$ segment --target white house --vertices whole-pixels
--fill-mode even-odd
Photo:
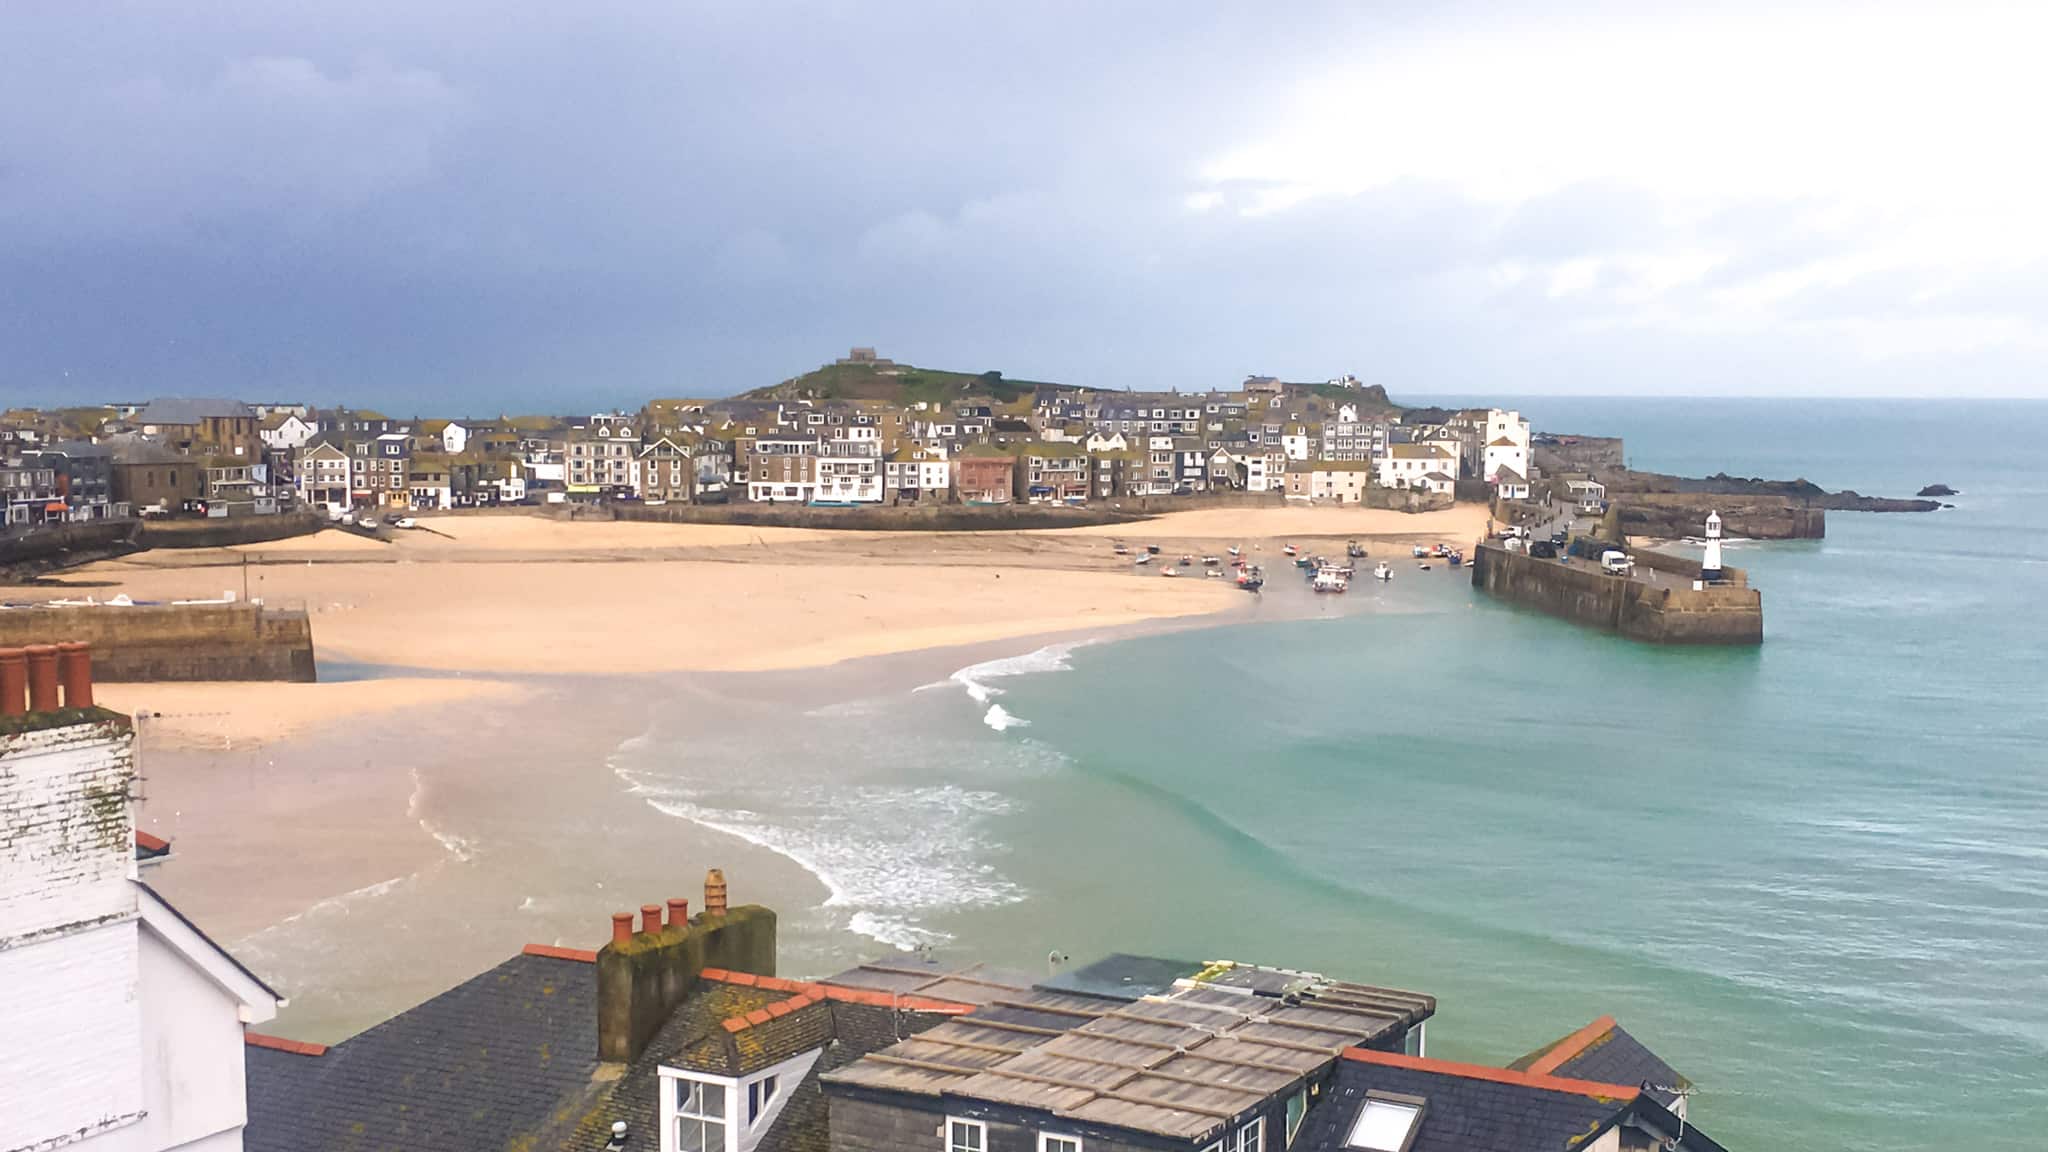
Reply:
[[[1496,495],[1500,500],[1515,501],[1527,500],[1530,496],[1530,484],[1518,471],[1504,467],[1496,470],[1491,477],[1491,481],[1494,485]]]
[[[1567,490],[1578,511],[1583,514],[1596,515],[1605,511],[1606,491],[1604,484],[1593,480],[1567,480]]]
[[[1454,492],[1457,455],[1437,443],[1420,444],[1394,444],[1389,447],[1387,455],[1376,461],[1379,485],[1391,489],[1407,489],[1420,488],[1447,494]]]
[[[1128,450],[1130,446],[1122,432],[1113,432],[1107,435],[1100,432],[1095,432],[1088,436],[1084,442],[1084,446],[1091,455],[1107,452],[1120,452]]]
[[[287,414],[281,419],[265,419],[258,430],[259,437],[268,448],[280,451],[296,451],[306,444],[320,431],[317,424],[297,414]]]
[[[472,430],[459,422],[451,421],[441,429],[442,450],[452,456],[464,452]]]
[[[1357,504],[1362,502],[1369,487],[1373,463],[1361,461],[1318,461],[1290,466],[1286,474],[1286,490],[1289,497],[1307,499],[1318,502],[1344,504]]]
[[[884,473],[878,427],[850,425],[834,428],[832,435],[820,441],[817,468],[817,489],[815,499],[826,502],[879,503],[883,498]]]
[[[1284,429],[1281,438],[1281,447],[1287,459],[1291,461],[1304,461],[1309,459],[1311,454],[1309,428],[1303,424],[1287,424]]]
[[[131,732],[124,722],[66,722],[61,713],[30,713],[28,730],[0,737],[0,850],[0,1134],[0,1149],[108,1152],[239,1152],[247,1116],[244,1067],[245,1027],[272,1019],[283,1000],[137,878],[134,823],[126,803],[133,777]]]

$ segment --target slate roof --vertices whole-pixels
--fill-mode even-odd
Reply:
[[[553,1122],[562,1103],[586,1089],[596,1068],[596,967],[587,961],[527,952],[316,1055],[305,1054],[318,1046],[279,1047],[252,1043],[246,1051],[249,1122],[242,1143],[247,1152],[393,1152],[501,1149]]]
[[[820,1048],[824,1052],[801,1082],[788,1088],[782,1109],[756,1146],[756,1152],[826,1152],[829,1141],[826,1104],[817,1079],[822,1072],[834,1070],[951,1018],[950,1012],[897,1009],[884,1004],[838,998],[823,986],[707,970],[706,976],[676,1010],[625,1073],[577,1109],[573,1125],[543,1144],[570,1152],[586,1152],[601,1147],[615,1120],[628,1123],[629,1141],[659,1141],[659,1069],[664,1065],[737,1078]],[[848,997],[871,998],[848,989]]]
[[[221,398],[195,398],[167,397],[153,400],[137,415],[134,422],[143,424],[194,425],[208,418],[237,418],[254,419],[254,412],[245,404],[236,400]]]
[[[1294,1148],[1312,1152],[1343,1150],[1368,1091],[1423,1098],[1427,1103],[1409,1152],[1567,1152],[1588,1146],[1596,1136],[1627,1115],[1635,1092],[1628,1088],[1427,1059],[1355,1050],[1344,1053],[1323,1093],[1304,1118]]]
[[[1610,1016],[1603,1016],[1585,1027],[1514,1062],[1511,1067],[1537,1073],[1621,1084],[1647,1086],[1651,1095],[1667,1108],[1678,1099],[1679,1091],[1690,1087],[1690,1082],[1624,1029]]]

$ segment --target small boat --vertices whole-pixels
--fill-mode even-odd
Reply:
[[[1207,577],[1214,578],[1222,578],[1226,575],[1221,567],[1207,569],[1205,573]]]
[[[1202,563],[1205,567],[1218,568],[1222,563],[1221,558],[1214,556],[1203,556]]]
[[[1166,577],[1176,577],[1181,574],[1178,568],[1169,566],[1163,570],[1161,574]]]
[[[1146,551],[1148,555],[1155,555],[1161,552],[1160,546],[1156,545],[1146,545]]]
[[[1449,554],[1448,559],[1449,565],[1453,568],[1457,568],[1462,566],[1463,556],[1461,551],[1454,551]]]
[[[1238,586],[1242,589],[1255,592],[1262,588],[1264,581],[1263,570],[1255,565],[1240,571],[1237,580]]]
[[[1388,564],[1384,561],[1380,561],[1376,566],[1373,574],[1376,579],[1383,581],[1390,581],[1392,576],[1392,572]]]
[[[1315,558],[1303,556],[1296,558],[1295,563],[1297,568],[1305,570],[1313,570],[1316,565]]]
[[[1187,567],[1192,567],[1195,563],[1195,558],[1190,554],[1183,554],[1180,559],[1180,565]]]
[[[1347,543],[1346,550],[1347,557],[1355,559],[1365,557],[1367,554],[1365,548],[1360,545],[1357,540],[1352,540]]]
[[[1228,555],[1234,558],[1241,556],[1241,549],[1236,546],[1232,546],[1227,549]]]
[[[1437,558],[1444,558],[1448,556],[1449,550],[1447,546],[1442,543],[1438,543],[1432,546],[1430,553],[1431,556]]]
[[[1425,561],[1418,565],[1419,570],[1426,571],[1431,569],[1431,564]]]
[[[1287,544],[1282,549],[1283,555],[1290,557],[1294,557],[1298,555],[1298,549],[1293,544]]]
[[[1348,590],[1348,578],[1334,568],[1324,568],[1317,572],[1312,583],[1312,590],[1318,593],[1341,593]]]
[[[1137,556],[1133,563],[1134,565],[1145,565],[1150,563],[1154,557],[1148,553]]]
[[[1119,543],[1112,548],[1115,555],[1126,555],[1130,554],[1130,550],[1126,545]]]
[[[1422,558],[1428,555],[1427,549],[1420,545],[1417,545],[1412,547],[1412,556],[1416,558]]]

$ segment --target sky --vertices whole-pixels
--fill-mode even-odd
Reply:
[[[1351,373],[1400,397],[1452,394],[2048,396],[2048,159],[2037,118],[2048,105],[2048,5],[1800,6],[1064,3],[587,2],[558,5],[217,0],[201,6],[13,0],[0,7],[0,403],[59,404],[179,394],[362,404],[401,413],[568,412],[771,385],[866,344],[907,363],[1114,388],[1225,388],[1254,373],[1317,380]]]

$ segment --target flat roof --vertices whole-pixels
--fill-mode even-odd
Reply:
[[[972,1100],[1045,1111],[1087,1123],[1190,1140],[1203,1137],[1330,1064],[1343,1050],[1405,1032],[1434,1013],[1435,1001],[1426,995],[1327,979],[1319,974],[1227,962],[1197,964],[1151,957],[1113,956],[1014,995],[986,1000],[973,1011],[830,1073],[824,1080],[833,1086]]]

